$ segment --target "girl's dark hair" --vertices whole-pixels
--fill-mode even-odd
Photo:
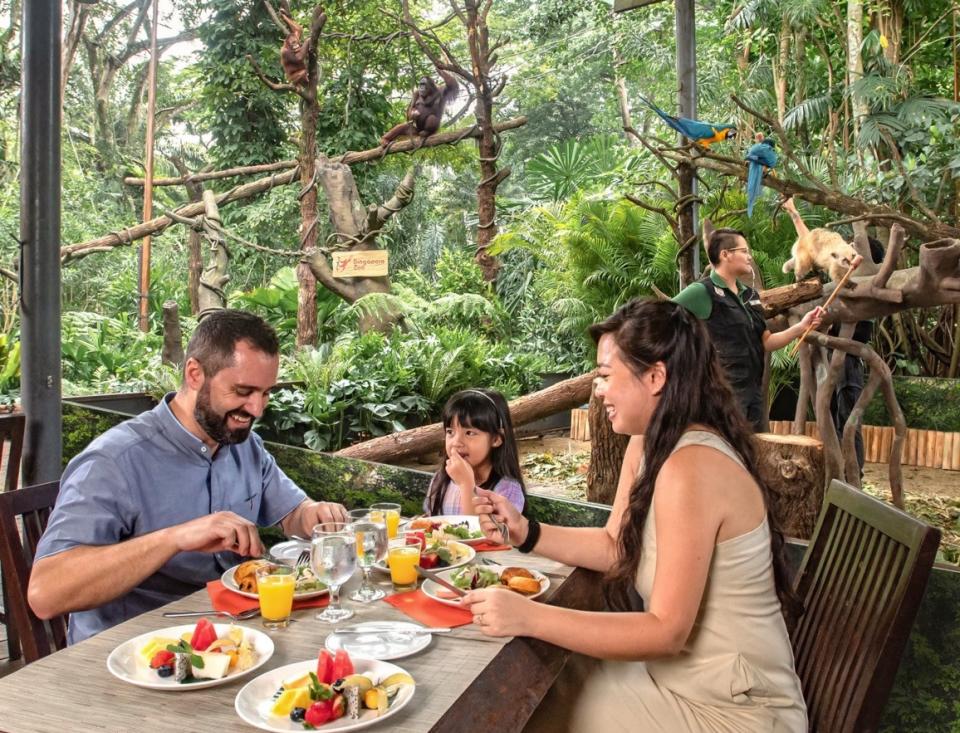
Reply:
[[[625,363],[638,377],[659,361],[665,365],[666,381],[645,433],[643,470],[634,483],[620,528],[618,559],[607,575],[607,600],[616,610],[628,610],[630,606],[628,591],[634,584],[641,554],[643,529],[651,506],[657,476],[684,432],[693,424],[701,424],[715,431],[734,449],[759,487],[765,504],[770,528],[776,590],[788,623],[797,617],[801,605],[791,589],[785,556],[783,536],[771,511],[770,493],[758,473],[750,428],[739,410],[732,406],[737,404],[705,327],[681,305],[672,302],[636,299],[628,303],[606,320],[590,327],[589,332],[596,343],[605,334],[611,335]]]
[[[722,251],[736,248],[738,244],[737,240],[741,237],[746,240],[745,235],[739,230],[728,228],[721,228],[715,230],[709,235],[706,246],[709,261],[714,266],[718,265],[720,261],[720,254]]]
[[[501,445],[493,448],[491,452],[492,469],[490,476],[493,482],[484,487],[492,490],[495,483],[501,478],[509,478],[518,481],[525,497],[525,486],[520,468],[517,446],[508,405],[503,395],[494,390],[482,389],[469,389],[458,392],[451,396],[443,408],[442,419],[444,429],[450,428],[455,418],[459,425],[502,437]],[[430,485],[427,504],[432,515],[442,514],[443,498],[450,481],[445,465],[441,464]],[[474,487],[460,487],[465,491],[470,491]]]

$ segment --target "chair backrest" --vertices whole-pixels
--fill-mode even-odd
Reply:
[[[930,574],[940,539],[940,531],[861,491],[835,480],[830,486],[812,538],[793,586],[805,606],[792,635],[796,664],[808,709],[811,731],[822,733],[867,732],[876,730]]]
[[[32,612],[27,601],[27,590],[30,571],[38,542],[46,526],[50,511],[54,505],[59,491],[59,481],[0,493],[0,565],[7,585],[9,606],[6,610],[18,632],[25,662],[29,663],[66,646],[67,617],[63,615],[45,622]],[[22,539],[18,518],[22,521]]]
[[[0,465],[5,464],[5,470],[0,478],[0,491],[11,491],[18,488],[21,468],[21,460],[25,423],[25,416],[21,413],[0,415]]]

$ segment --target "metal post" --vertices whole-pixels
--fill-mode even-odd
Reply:
[[[30,0],[23,4],[22,16],[21,187],[20,235],[21,243],[20,286],[21,336],[21,399],[27,421],[23,454],[23,484],[28,485],[56,480],[61,474],[62,446],[61,399],[60,239],[61,183],[60,149],[61,0]]]
[[[676,63],[678,90],[678,108],[680,116],[696,120],[697,114],[696,34],[695,19],[695,0],[675,0]],[[687,251],[680,264],[681,288],[687,284],[700,274],[700,253],[698,245],[694,242]],[[689,204],[682,207],[679,213],[681,234],[684,240],[698,234],[697,208],[695,202],[691,200]],[[693,166],[681,165],[679,171],[680,177],[679,186],[681,199],[697,196],[697,183]]]

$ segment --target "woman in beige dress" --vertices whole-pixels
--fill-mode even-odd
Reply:
[[[541,525],[524,517],[499,496],[479,489],[475,501],[483,529],[492,540],[501,537],[490,516],[508,524],[511,540],[522,550],[605,573],[604,590],[614,612],[586,612],[538,604],[517,594],[491,589],[471,592],[465,600],[483,632],[492,636],[532,636],[595,659],[572,693],[568,690],[537,712],[541,728],[556,731],[770,732],[801,733],[807,730],[806,711],[781,608],[796,611],[782,558],[783,541],[769,514],[766,490],[758,478],[749,429],[740,413],[705,329],[683,307],[670,302],[633,301],[590,331],[598,346],[597,396],[601,397],[614,432],[631,435],[611,516],[605,528],[575,528]],[[630,590],[642,597],[644,612],[631,610]]]

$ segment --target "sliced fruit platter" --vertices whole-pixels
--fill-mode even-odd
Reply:
[[[260,631],[236,625],[214,624],[203,617],[195,626],[176,626],[142,635],[121,644],[108,656],[107,665],[110,672],[120,679],[135,685],[156,689],[197,689],[221,684],[244,675],[265,663],[273,653],[274,647],[272,640]]]
[[[448,570],[439,573],[440,577],[450,582],[455,586],[464,590],[472,590],[493,587],[512,591],[531,598],[539,597],[549,588],[550,582],[548,578],[537,570],[519,567],[506,567],[490,564],[469,564],[461,568]],[[432,599],[451,606],[460,606],[460,597],[432,580],[424,580],[422,587],[423,593]]]
[[[444,538],[432,538],[428,541],[424,532],[416,531],[407,531],[405,535],[407,544],[420,544],[421,550],[419,565],[427,569],[441,568],[445,569],[459,567],[468,563],[476,557],[476,551],[466,544]],[[375,564],[374,567],[385,572],[389,572],[388,558]]]
[[[299,662],[272,670],[251,681],[238,693],[235,704],[238,715],[247,722],[263,730],[276,731],[295,731],[321,728],[325,731],[354,730],[372,725],[394,714],[409,702],[415,691],[414,679],[401,668],[386,662],[352,657],[342,648],[333,655],[325,649],[320,651],[317,661]]]

